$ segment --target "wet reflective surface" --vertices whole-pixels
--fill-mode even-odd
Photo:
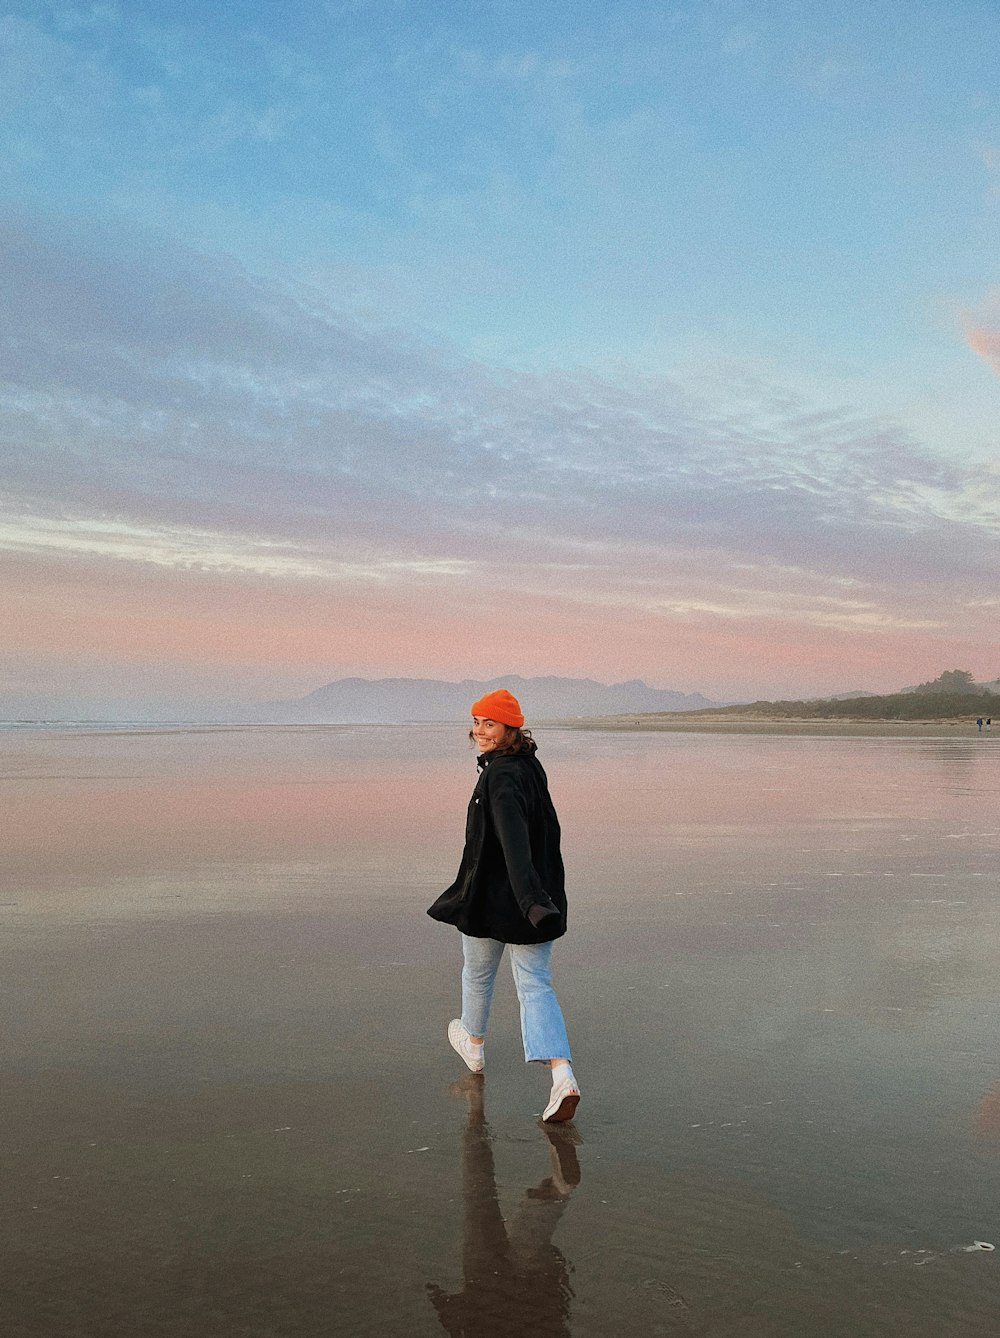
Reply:
[[[1000,1303],[1000,1242],[1000,740],[541,733],[541,746],[564,831],[572,927],[553,959],[584,1094],[572,1141],[555,1144],[536,1121],[547,1091],[542,1074],[522,1064],[511,981],[499,980],[484,1084],[463,1087],[443,1031],[458,1002],[459,941],[422,912],[456,870],[474,765],[459,731],[429,728],[0,733],[3,1050],[3,1309],[6,1335],[256,1335],[524,1333],[603,1334],[802,1335],[991,1335]]]

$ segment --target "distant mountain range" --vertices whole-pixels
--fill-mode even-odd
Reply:
[[[255,713],[261,721],[316,723],[374,723],[463,721],[473,701],[496,688],[505,687],[517,697],[525,712],[527,723],[601,715],[699,710],[724,704],[699,695],[652,688],[639,679],[606,686],[593,680],[555,677],[524,678],[515,674],[487,680],[465,680],[458,682],[417,678],[364,679],[355,677],[334,681],[297,700],[265,703]]]
[[[841,715],[849,702],[855,702],[859,714],[898,709],[888,698],[859,688],[803,703],[781,702],[714,701],[700,694],[653,688],[638,679],[607,685],[591,679],[506,675],[488,680],[449,681],[424,678],[391,678],[372,680],[356,677],[338,679],[298,699],[214,707],[182,702],[165,705],[134,701],[104,701],[98,706],[39,700],[11,702],[0,700],[0,722],[98,722],[313,723],[374,724],[418,721],[435,722],[464,721],[473,700],[496,687],[506,686],[522,701],[529,724],[581,718],[614,717],[732,708],[753,714],[774,706],[785,712],[795,706],[807,706],[806,715],[822,714],[823,701],[835,705],[831,714]],[[948,671],[931,683],[899,689],[892,696],[923,698],[928,689],[938,696],[955,693],[1000,695],[1000,679],[977,683],[964,671]],[[960,710],[968,714],[969,701]]]

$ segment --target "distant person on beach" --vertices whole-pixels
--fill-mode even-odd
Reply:
[[[448,1041],[473,1073],[484,1072],[484,1045],[496,974],[507,946],[520,1007],[525,1061],[545,1064],[551,1069],[552,1091],[542,1119],[558,1123],[572,1119],[580,1100],[563,1015],[551,982],[550,963],[553,941],[565,934],[567,909],[559,823],[530,731],[523,730],[524,716],[516,699],[503,688],[486,694],[471,706],[472,726],[469,737],[479,749],[479,775],[468,809],[465,847],[456,881],[427,909],[430,916],[459,929],[463,944],[462,1016],[448,1024]]]
[[[991,731],[991,723],[992,725],[991,717],[986,718],[986,724],[985,726],[987,731]]]
[[[977,728],[979,732],[982,732],[984,722],[982,717],[978,717],[976,720]]]

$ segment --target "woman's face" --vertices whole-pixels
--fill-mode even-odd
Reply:
[[[509,732],[509,727],[501,723],[485,718],[472,716],[472,732],[475,743],[481,753],[486,753],[504,745]]]

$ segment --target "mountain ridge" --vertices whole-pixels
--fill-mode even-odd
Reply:
[[[687,711],[723,705],[699,694],[652,688],[639,678],[607,685],[588,678],[579,679],[554,676],[527,677],[511,673],[486,680],[466,679],[457,682],[430,678],[393,678],[371,679],[352,677],[332,681],[297,699],[263,703],[258,716],[279,722],[358,723],[448,722],[464,720],[473,701],[498,687],[507,687],[520,700],[528,723],[604,714]]]

